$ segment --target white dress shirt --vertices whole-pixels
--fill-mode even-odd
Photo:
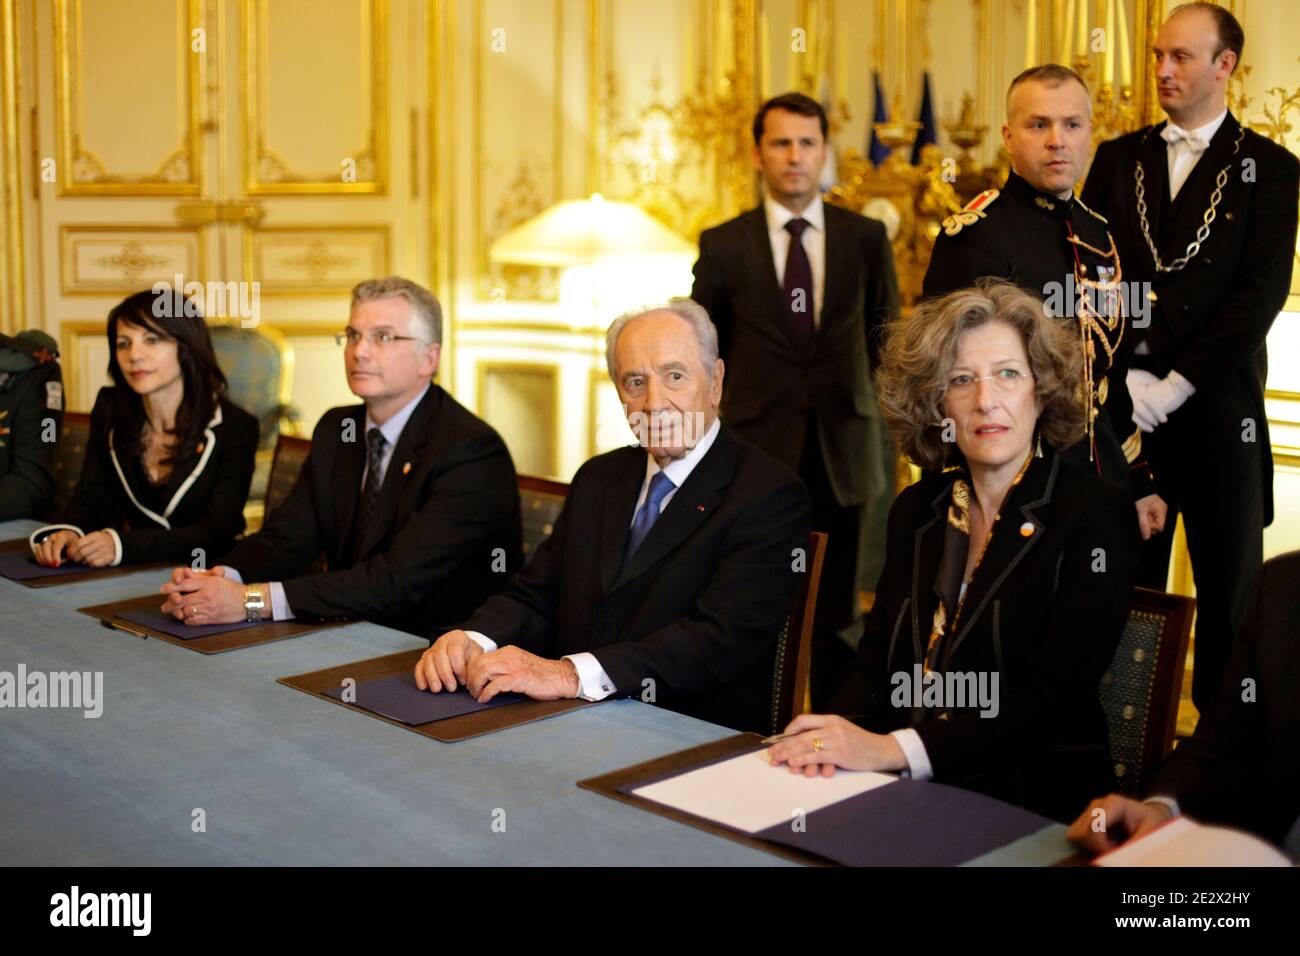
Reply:
[[[1167,142],[1167,152],[1170,198],[1175,199],[1203,153],[1205,149],[1194,149],[1186,140],[1180,139],[1174,142]],[[1166,125],[1168,130],[1178,133],[1185,133],[1198,137],[1204,141],[1206,148],[1226,118],[1227,112],[1226,108],[1213,121],[1193,130],[1186,131],[1170,121]]]
[[[802,218],[810,224],[802,233],[801,241],[810,263],[813,280],[814,327],[819,327],[824,294],[826,263],[826,243],[824,203],[818,194],[802,213],[796,214],[770,197],[763,199],[777,281],[783,284],[788,254],[792,237],[785,227],[786,223],[795,218]]]
[[[381,486],[401,434],[415,409],[425,396],[431,385],[426,385],[416,397],[381,425],[376,425],[367,409],[361,441],[366,443],[366,437],[372,427],[378,427],[385,440],[385,445],[381,453],[380,477]],[[292,619],[294,615],[289,605],[282,583],[277,581],[269,584],[272,619],[276,621]],[[224,567],[225,576],[243,584],[242,577],[233,568]],[[369,469],[368,453],[358,493],[364,489]]]
[[[592,701],[604,699],[617,690],[612,680],[600,664],[595,654],[590,652],[580,652],[562,657],[573,662],[580,681],[579,698]],[[691,450],[683,458],[672,461],[662,470],[674,486],[661,500],[659,510],[661,515],[675,494],[710,449],[720,431],[720,421],[716,418],[710,427]],[[646,471],[630,524],[634,522],[647,497],[651,478],[661,470],[653,456],[647,453]],[[468,631],[467,635],[486,652],[494,651],[498,644],[480,632]]]

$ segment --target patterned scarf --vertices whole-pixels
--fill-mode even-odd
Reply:
[[[968,472],[960,468],[961,474],[953,481],[944,532],[943,550],[934,584],[937,601],[923,663],[924,673],[941,669],[946,635],[954,633],[968,588],[963,586],[963,578],[970,548],[970,505],[972,493]],[[971,580],[977,574],[1000,516],[1000,512],[990,524],[979,557],[971,573]],[[1036,454],[1032,449],[1007,490],[1007,499],[1026,473]]]

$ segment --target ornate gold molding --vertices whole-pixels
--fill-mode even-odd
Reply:
[[[549,476],[558,476],[560,472],[560,453],[559,428],[564,419],[559,365],[524,361],[486,358],[475,362],[476,392],[476,413],[487,421],[487,380],[493,373],[507,375],[514,373],[534,374],[538,372],[548,379],[551,396],[550,411],[551,419],[544,431],[545,438],[544,449],[548,462],[545,474]],[[499,423],[496,427],[504,431]]]
[[[264,21],[266,0],[242,0],[241,35],[243,58],[243,131],[245,147],[244,167],[245,187],[247,195],[385,195],[387,191],[388,167],[388,0],[357,0],[368,13],[368,26],[370,49],[370,128],[365,142],[347,158],[355,162],[355,181],[344,181],[341,170],[308,173],[294,170],[282,154],[269,144],[261,108],[264,98],[261,67],[265,37],[261,25]]]
[[[243,251],[244,274],[248,281],[259,281],[261,294],[271,296],[302,296],[313,297],[347,295],[356,283],[376,275],[386,275],[392,272],[392,240],[390,223],[365,224],[347,223],[343,224],[287,224],[268,227],[248,226],[243,231]],[[300,278],[289,280],[268,275],[260,254],[267,247],[305,246],[296,259],[288,260],[285,264],[298,267]],[[329,242],[329,236],[356,236],[377,243],[381,252],[378,262],[360,261],[354,256],[348,256]],[[339,272],[351,264],[354,268],[340,276]]]
[[[4,246],[0,266],[0,331],[17,332],[26,324],[24,241],[21,172],[22,166],[18,117],[19,54],[16,0],[0,0],[0,162],[3,166],[0,182],[0,245]]]
[[[84,0],[57,0],[54,4],[56,121],[60,167],[58,179],[60,195],[110,195],[129,196],[196,195],[200,192],[202,155],[200,103],[200,71],[198,55],[190,52],[189,37],[202,26],[200,0],[179,0],[178,6],[184,9],[186,24],[183,65],[177,72],[176,83],[186,105],[186,126],[181,143],[164,156],[155,171],[143,173],[114,172],[107,169],[102,158],[84,142],[78,123],[82,108],[80,62],[74,62],[74,51],[79,52],[83,30],[82,13]]]
[[[60,223],[58,228],[59,244],[60,292],[64,296],[84,296],[125,295],[150,287],[154,278],[171,281],[176,273],[181,273],[189,280],[201,280],[207,263],[206,238],[204,229],[151,224]],[[77,245],[80,238],[95,235],[124,237],[117,255],[101,257],[102,263],[120,274],[120,280],[90,279],[81,276],[77,268]],[[152,238],[158,245],[183,244],[186,250],[186,266],[155,271],[167,265],[168,259],[147,254],[144,239]]]

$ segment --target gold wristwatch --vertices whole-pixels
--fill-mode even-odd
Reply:
[[[266,606],[261,585],[250,585],[245,587],[244,596],[244,606],[246,614],[246,621],[251,623],[261,621],[262,613]]]

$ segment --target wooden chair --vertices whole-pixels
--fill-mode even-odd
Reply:
[[[49,514],[55,520],[66,511],[81,472],[87,446],[90,428],[90,413],[66,412],[55,453],[54,468],[55,486],[54,497]]]
[[[1144,796],[1153,776],[1172,749],[1182,682],[1195,602],[1193,598],[1136,587],[1119,646],[1100,684],[1099,696],[1108,721],[1110,751],[1114,762],[1115,790],[1133,797]]]
[[[270,516],[287,498],[297,480],[304,463],[311,449],[311,439],[302,438],[281,434],[277,440],[271,465],[264,498],[264,520]]]
[[[778,638],[774,671],[771,710],[771,733],[778,733],[798,714],[805,710],[809,683],[813,626],[821,571],[827,544],[827,534],[812,531],[808,541],[805,572],[797,590],[791,611]]]
[[[565,483],[521,474],[518,478],[521,502],[523,534],[523,555],[526,562],[536,547],[552,533],[554,524],[564,506],[569,486]]]

